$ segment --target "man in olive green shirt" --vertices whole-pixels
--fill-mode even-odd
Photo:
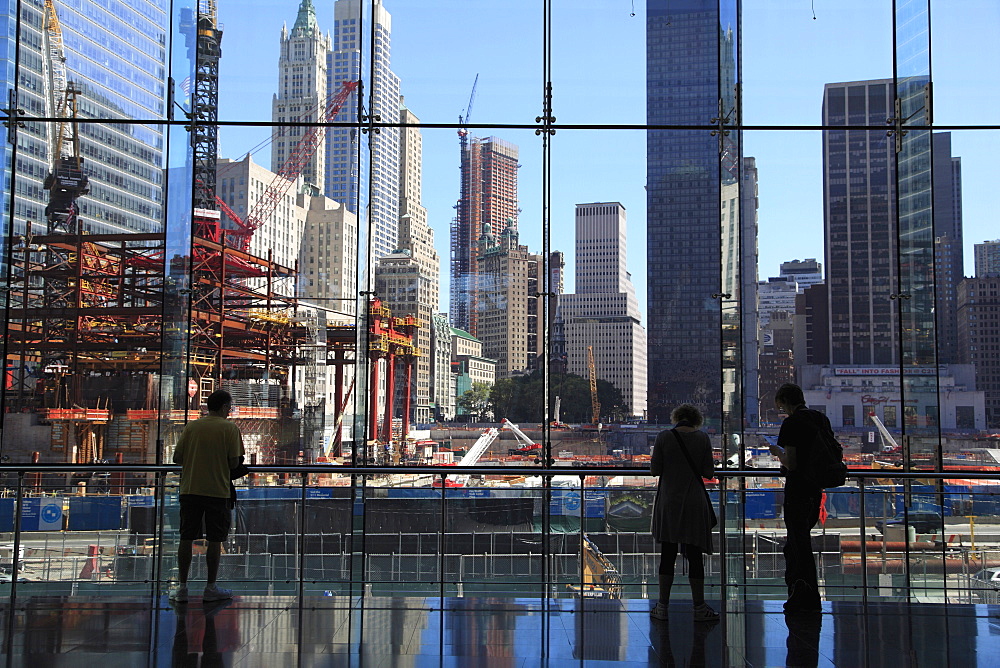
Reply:
[[[231,492],[231,471],[240,465],[244,452],[241,433],[234,423],[227,419],[232,406],[232,396],[222,389],[210,394],[206,402],[209,414],[186,425],[174,451],[173,462],[182,466],[179,495],[180,509],[180,540],[178,548],[178,586],[170,591],[169,598],[180,603],[188,600],[187,581],[193,554],[193,541],[205,536],[207,540],[206,558],[207,582],[203,597],[204,602],[232,599],[232,590],[219,588],[216,583],[221,556],[221,546],[228,536],[231,520],[230,496]]]

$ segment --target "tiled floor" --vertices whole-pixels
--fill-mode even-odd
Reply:
[[[231,602],[204,605],[198,600],[171,607],[163,597],[151,603],[139,597],[20,597],[13,609],[2,609],[4,666],[16,667],[96,666],[100,668],[176,666],[301,667],[337,666],[378,667],[445,667],[694,666],[960,666],[1000,666],[1000,608],[992,606],[888,603],[825,603],[823,613],[809,618],[785,618],[778,601],[729,602],[720,623],[694,623],[688,601],[672,603],[669,621],[650,620],[648,600],[497,599],[479,598],[307,598],[301,607],[295,597],[245,596]]]

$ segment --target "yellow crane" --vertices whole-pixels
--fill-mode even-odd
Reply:
[[[589,375],[589,380],[592,408],[592,422],[595,426],[600,424],[600,405],[597,390],[597,383],[596,370],[592,346],[587,346],[587,359]]]

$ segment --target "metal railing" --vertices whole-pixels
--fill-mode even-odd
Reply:
[[[290,521],[266,534],[253,532],[239,511],[220,575],[254,592],[295,594],[366,593],[460,596],[475,591],[501,595],[617,597],[646,597],[654,587],[658,552],[644,528],[614,526],[608,516],[612,495],[628,495],[637,508],[655,493],[654,486],[610,487],[603,483],[615,476],[649,477],[645,469],[587,468],[583,469],[479,466],[360,467],[314,466],[251,466],[251,478],[280,477],[281,484],[250,482],[243,496],[260,489],[281,490],[281,500],[269,493],[240,503],[244,515],[283,506]],[[971,472],[851,470],[848,487],[830,491],[827,496],[845,495],[858,516],[833,518],[815,532],[818,565],[827,599],[912,598],[958,602],[996,602],[998,582],[991,581],[991,570],[1000,566],[1000,512],[976,513],[976,507],[1000,506],[1000,472],[974,472],[982,489],[957,488],[946,481],[970,478]],[[11,531],[0,547],[0,564],[10,578],[8,596],[107,589],[161,593],[171,578],[176,531],[170,525],[177,497],[170,476],[180,470],[176,466],[24,464],[0,466],[13,506]],[[784,598],[781,523],[777,510],[780,488],[745,488],[746,480],[780,476],[777,469],[718,470],[719,550],[706,564],[710,582],[728,597]],[[68,474],[144,474],[153,531],[139,531],[126,516],[118,530],[58,530],[35,532],[25,529],[28,500],[37,497],[39,475]],[[901,540],[887,540],[873,524],[888,521],[902,499],[902,520],[919,504],[939,508],[941,530],[917,540],[904,530]],[[449,477],[509,475],[540,476],[540,486],[522,488],[448,487],[442,482]],[[415,489],[384,487],[390,476],[418,476],[442,483]],[[617,587],[604,591],[586,563],[610,562]],[[488,524],[516,496],[523,506],[515,524]],[[747,503],[747,496],[764,491],[775,497],[762,519]],[[407,519],[419,518],[424,531],[406,533],[390,522],[394,512]],[[553,476],[579,477],[578,487],[551,486]],[[109,493],[76,495],[68,488],[61,501],[117,496]],[[588,494],[600,500],[602,512],[589,517]],[[346,484],[332,488],[317,482],[333,475]],[[599,547],[601,559],[588,559],[586,542]],[[949,504],[963,506],[969,516],[951,516]],[[899,483],[890,487],[874,484],[890,477]],[[193,576],[203,567],[196,558]]]

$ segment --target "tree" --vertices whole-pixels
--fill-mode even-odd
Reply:
[[[497,381],[490,394],[490,402],[497,419],[505,417],[513,422],[540,423],[547,418],[543,406],[544,387],[541,370],[531,374]],[[550,373],[548,377],[549,391],[549,420],[553,416],[555,397],[561,396],[560,419],[565,422],[589,423],[592,418],[589,382],[586,378],[571,374]],[[602,407],[602,415],[609,419],[626,413],[624,402],[620,391],[606,381],[598,380],[598,397]]]
[[[474,421],[480,421],[487,413],[491,413],[490,409],[490,386],[485,383],[479,382],[474,382],[472,388],[463,394],[457,401],[457,405],[463,409],[473,417]]]

